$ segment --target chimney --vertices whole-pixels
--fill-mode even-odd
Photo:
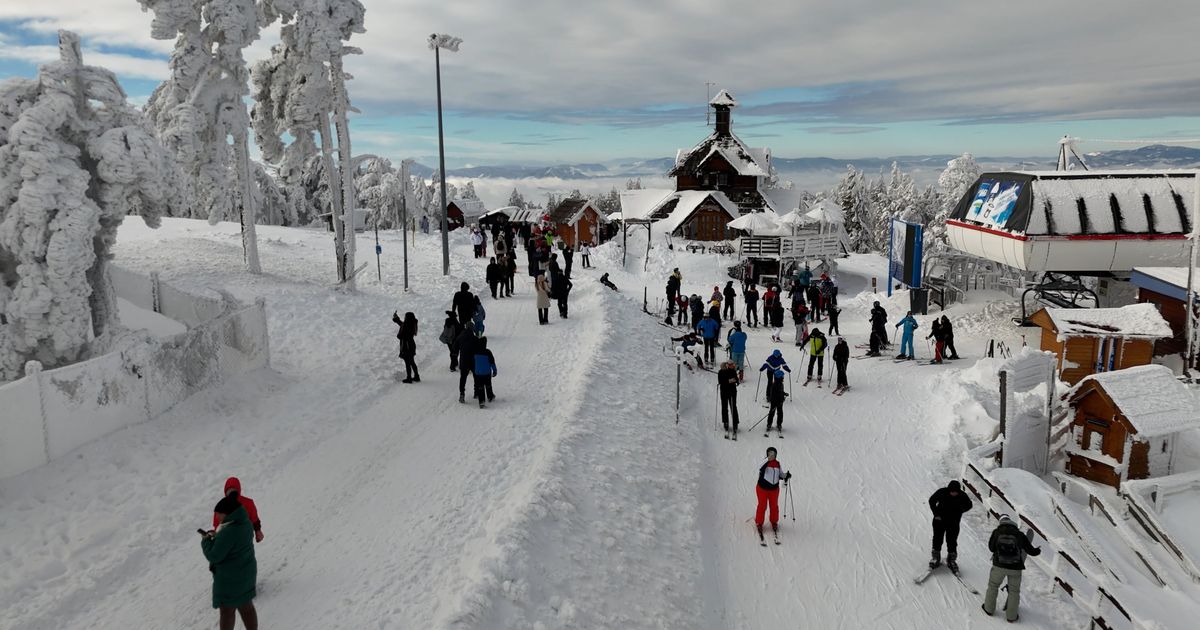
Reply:
[[[731,109],[737,105],[736,100],[725,90],[721,90],[709,103],[714,110],[715,114],[715,130],[718,136],[726,136],[731,135]]]

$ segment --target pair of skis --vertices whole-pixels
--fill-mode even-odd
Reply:
[[[822,387],[822,380],[823,379],[819,378],[816,381],[818,389]],[[806,386],[811,382],[814,380],[810,378],[807,378],[805,382],[801,386]]]
[[[919,585],[926,581],[932,574],[944,565],[940,564],[935,567],[929,568],[924,572],[914,578],[914,583]],[[959,572],[951,571],[951,573],[961,585],[974,595],[980,595],[979,591],[965,581]]]
[[[838,387],[831,391],[835,396],[840,396],[846,392],[849,388],[848,384],[847,386]]]
[[[726,429],[724,437],[728,440],[737,441],[737,432]]]
[[[767,544],[764,533],[761,528],[754,524],[758,535],[760,546],[767,547]],[[781,541],[779,537],[779,533],[777,528],[773,528],[773,541],[775,545],[781,545]],[[746,522],[750,522],[749,518]]]
[[[775,430],[777,432],[777,436],[781,439],[783,439],[782,431],[780,427],[776,427]],[[764,437],[769,437],[769,434],[772,429],[769,426],[764,433]]]

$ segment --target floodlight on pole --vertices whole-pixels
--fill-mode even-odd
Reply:
[[[439,148],[439,171],[441,179],[440,186],[441,220],[443,264],[443,275],[448,275],[449,271],[448,236],[448,222],[446,188],[446,175],[444,151],[443,123],[440,72],[440,50],[444,48],[452,52],[456,52],[462,42],[461,38],[435,33],[429,36],[428,45],[435,53],[435,68],[437,91],[438,130]]]

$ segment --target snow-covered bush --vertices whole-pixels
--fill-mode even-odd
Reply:
[[[37,360],[49,368],[81,359],[92,339],[102,337],[116,320],[115,301],[105,271],[118,226],[127,214],[139,214],[150,227],[157,227],[159,217],[181,206],[178,171],[140,112],[130,105],[114,74],[103,68],[83,65],[77,35],[63,31],[59,35],[60,60],[41,66],[37,80],[17,78],[0,82],[0,280],[0,381],[19,378],[25,361]]]

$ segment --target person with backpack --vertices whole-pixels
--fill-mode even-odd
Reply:
[[[717,375],[721,405],[722,421],[725,432],[725,438],[736,440],[736,435],[738,430],[739,420],[737,405],[737,387],[740,381],[735,364],[731,361],[724,361]],[[732,429],[728,420],[732,414]]]
[[[809,360],[805,385],[812,381],[812,376],[814,365],[817,367],[817,382],[819,387],[822,384],[824,355],[828,344],[828,340],[818,328],[814,328],[809,338],[808,344]]]
[[[798,347],[803,346],[808,338],[808,317],[809,311],[806,305],[802,301],[794,304],[792,309],[793,321],[795,328],[795,338],[794,345]]]
[[[212,607],[219,610],[219,627],[223,630],[232,630],[236,623],[236,618],[239,614],[247,630],[258,630],[257,613],[253,603],[256,593],[257,566],[254,548],[254,531],[246,510],[235,495],[227,495],[214,506],[214,513],[220,518],[218,526],[211,531],[202,532],[201,547],[213,578],[212,595]]]
[[[900,353],[896,358],[899,360],[913,360],[915,357],[913,347],[913,341],[914,331],[918,328],[918,324],[910,310],[905,317],[895,324],[895,328],[903,327],[901,342]]]
[[[727,282],[723,292],[724,299],[722,315],[724,319],[732,320],[736,318],[735,307],[735,303],[737,292],[733,287],[733,280]]]
[[[838,341],[834,348],[832,356],[836,375],[836,384],[834,393],[839,395],[848,389],[847,371],[848,363],[850,357],[849,346],[844,338],[838,336]]]
[[[989,617],[996,611],[996,600],[1001,584],[1007,582],[1006,620],[1011,624],[1019,619],[1020,590],[1026,555],[1040,556],[1041,549],[1033,546],[1026,534],[1022,533],[1009,515],[1002,515],[998,525],[989,538],[988,548],[992,553],[992,565],[982,609]]]
[[[778,536],[778,524],[779,516],[778,503],[780,482],[790,480],[792,473],[783,471],[777,459],[777,450],[773,447],[767,447],[766,452],[766,459],[758,466],[758,477],[756,483],[756,494],[757,504],[755,516],[755,523],[761,542],[763,538],[763,524],[768,511],[773,532]]]
[[[740,321],[734,321],[733,328],[730,332],[727,338],[727,343],[730,355],[730,359],[735,365],[739,376],[739,380],[744,381],[745,355],[747,335],[742,329]]]
[[[458,367],[460,372],[458,390],[459,388],[459,403],[465,403],[465,386],[468,376],[473,373],[474,363],[474,357],[478,342],[478,338],[474,332],[473,326],[464,326],[457,339],[456,343],[459,353]]]
[[[763,320],[769,320],[769,311],[775,303],[778,298],[778,293],[777,288],[773,285],[767,285],[765,293],[763,295]]]
[[[783,306],[782,301],[777,298],[773,301],[769,311],[770,319],[770,323],[772,330],[772,340],[776,342],[781,342],[782,331],[784,324],[784,318],[785,310]]]
[[[456,292],[453,297],[452,304],[455,311],[458,315],[460,324],[466,326],[471,321],[477,301],[469,289],[469,284],[463,281],[460,286],[460,291]]]
[[[495,398],[492,386],[492,378],[499,374],[493,354],[487,347],[487,337],[480,337],[473,358],[474,392],[480,408],[485,408],[485,402],[492,402]]]
[[[545,273],[537,276],[535,280],[536,300],[536,307],[539,325],[545,325],[549,323],[548,312],[550,305],[549,283]]]
[[[716,352],[716,347],[718,339],[720,324],[710,316],[712,314],[705,314],[701,320],[697,327],[703,340],[704,346],[704,360],[710,364],[715,364]]]
[[[497,290],[502,279],[500,266],[497,262],[495,257],[492,257],[486,267],[485,278],[490,290],[491,295],[493,299],[497,299]]]
[[[457,371],[459,354],[457,344],[459,334],[462,332],[462,327],[459,323],[456,314],[452,311],[445,311],[447,316],[444,321],[442,333],[439,336],[439,341],[448,346],[450,357],[450,372]]]
[[[484,322],[486,318],[486,312],[478,296],[475,296],[475,309],[472,317],[471,326],[476,336],[482,336],[484,332],[485,328]]]
[[[401,382],[409,384],[420,381],[419,371],[415,362],[415,354],[416,350],[415,337],[418,331],[418,322],[413,312],[407,312],[402,321],[397,312],[393,313],[393,321],[400,327],[397,336],[399,343],[399,357],[405,362],[406,378]]]
[[[747,289],[743,292],[743,298],[745,303],[747,324],[752,328],[756,328],[759,320],[758,315],[758,304],[760,296],[755,284],[751,283]]]
[[[959,357],[954,346],[954,339],[953,328],[951,323],[947,316],[943,315],[941,320],[945,351],[949,353],[948,359],[957,360]]]
[[[927,500],[933,516],[932,556],[929,566],[932,570],[941,564],[941,549],[944,538],[947,550],[946,565],[956,575],[959,570],[956,562],[957,554],[957,540],[962,515],[971,509],[972,503],[966,493],[962,491],[960,482],[952,479],[946,486],[935,491]]]
[[[774,378],[768,380],[765,393],[769,408],[765,432],[769,432],[772,426],[772,420],[775,419],[777,430],[781,435],[783,414],[782,409],[787,395],[784,383],[784,374],[783,370],[779,369],[774,371]]]
[[[256,543],[261,542],[264,538],[261,521],[258,514],[255,502],[248,497],[242,495],[242,488],[239,478],[231,476],[226,479],[223,490],[225,497],[233,496],[246,511],[248,519],[254,532],[254,539]],[[213,519],[213,530],[217,529],[221,522],[221,514],[214,512]]]
[[[941,321],[935,317],[931,324],[931,332],[925,339],[934,338],[934,347],[935,353],[931,363],[939,364],[943,361],[944,338]]]

